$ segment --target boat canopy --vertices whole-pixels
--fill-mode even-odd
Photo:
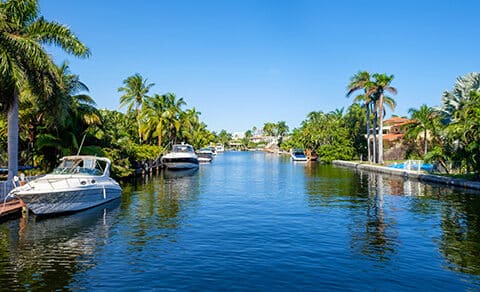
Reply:
[[[193,147],[191,145],[185,144],[179,144],[177,145],[173,145],[172,151],[175,152],[194,152]]]
[[[60,159],[60,164],[54,169],[53,174],[86,174],[100,176],[100,175],[109,176],[109,169],[111,162],[108,158],[84,155],[80,155],[78,156],[66,156]]]

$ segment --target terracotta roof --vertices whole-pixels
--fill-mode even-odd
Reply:
[[[384,120],[384,124],[393,125],[400,125],[410,123],[411,121],[410,119],[399,117],[392,117],[392,118]]]
[[[398,133],[400,134],[383,134],[383,140],[391,141],[395,141],[401,138],[403,138],[404,134],[402,133]]]

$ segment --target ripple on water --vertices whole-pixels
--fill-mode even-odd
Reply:
[[[0,225],[0,281],[8,290],[126,290],[133,289],[156,290],[443,290],[478,290],[480,270],[479,195],[387,176],[315,164],[294,164],[288,159],[264,153],[225,153],[217,156],[211,165],[202,165],[197,172],[183,175],[161,174],[124,187],[121,204],[75,215],[28,222],[11,221]]]

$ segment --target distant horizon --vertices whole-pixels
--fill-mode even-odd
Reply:
[[[120,111],[118,89],[127,77],[137,73],[155,84],[150,93],[172,92],[186,100],[186,108],[194,107],[202,113],[200,117],[211,131],[243,132],[255,126],[259,129],[266,122],[285,121],[290,129],[297,128],[311,110],[328,112],[352,105],[353,99],[344,97],[350,77],[361,70],[395,75],[392,85],[398,89],[398,95],[392,97],[398,102],[395,112],[387,111],[387,118],[393,114],[408,117],[408,109],[423,105],[440,106],[442,92],[453,89],[456,78],[472,72],[478,72],[480,67],[477,51],[479,40],[475,37],[480,21],[476,14],[480,9],[480,2],[474,1],[405,1],[397,2],[369,1],[365,3],[344,0],[334,2],[312,1],[253,0],[237,1],[156,1],[152,2],[98,1],[89,0],[78,2],[51,0],[40,0],[40,13],[48,20],[53,20],[66,25],[90,48],[92,55],[89,59],[76,59],[54,48],[49,49],[56,63],[68,61],[71,69],[90,89],[90,93],[99,107]]]

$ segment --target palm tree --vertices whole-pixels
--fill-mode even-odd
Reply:
[[[289,129],[289,128],[285,121],[280,121],[276,123],[277,133],[278,137],[279,135],[279,140],[278,142],[279,146],[283,143],[283,139],[286,134],[288,133]]]
[[[216,142],[220,143],[225,145],[229,143],[229,142],[232,138],[232,134],[227,132],[226,130],[222,129],[219,133],[216,138]]]
[[[166,122],[166,116],[165,111],[166,107],[165,100],[165,96],[156,94],[151,97],[146,97],[143,108],[142,113],[142,118],[144,122],[140,130],[142,132],[144,140],[147,141],[151,135],[153,137],[157,137],[157,144],[160,148],[162,145],[162,138],[164,131],[164,125]]]
[[[376,112],[378,116],[379,133],[378,142],[378,163],[383,165],[383,127],[384,107],[384,103],[394,105],[394,100],[389,97],[385,97],[385,92],[389,92],[396,95],[397,90],[389,84],[393,81],[394,75],[381,74],[377,73],[372,75],[374,79],[371,89],[373,92],[376,108],[378,109]]]
[[[33,146],[37,139],[37,135],[42,135],[43,145],[57,149],[69,154],[76,152],[78,148],[78,140],[85,134],[89,127],[102,124],[100,114],[96,108],[93,98],[81,92],[88,91],[88,87],[84,83],[80,81],[78,75],[70,74],[68,64],[64,62],[61,66],[57,68],[57,72],[61,80],[61,86],[56,86],[53,93],[50,98],[46,100],[32,94],[24,95],[23,101],[28,107],[20,112],[21,123],[27,127],[29,144],[32,151],[39,148]],[[50,163],[56,163],[56,153],[50,153]],[[46,143],[45,137],[48,137],[49,143]]]
[[[453,120],[454,113],[461,110],[464,103],[470,99],[470,95],[472,91],[480,91],[480,73],[470,73],[463,76],[457,78],[457,80],[452,91],[445,91],[442,96],[442,104],[439,109],[444,115],[444,117],[447,123]]]
[[[269,122],[265,123],[262,130],[263,130],[264,135],[269,136],[275,136],[276,134],[276,124],[274,123]]]
[[[171,143],[175,143],[178,135],[180,131],[181,124],[180,115],[182,111],[181,107],[187,104],[182,97],[178,99],[174,93],[168,93],[161,96],[164,100],[165,108],[163,115],[165,118],[166,123],[168,132],[168,137]]]
[[[28,88],[39,96],[49,97],[54,87],[61,82],[52,59],[43,46],[45,44],[58,46],[68,53],[80,57],[87,57],[90,53],[87,47],[81,42],[76,37],[67,27],[55,22],[49,22],[39,15],[39,9],[37,0],[9,0],[0,2],[0,57],[0,103],[8,108],[8,148],[9,158],[8,165],[9,171],[8,178],[9,182],[18,172],[18,115],[19,95]]]
[[[197,111],[194,107],[192,109],[188,109],[185,111],[181,112],[180,117],[181,122],[183,126],[182,133],[182,137],[186,139],[190,142],[193,143],[194,137],[194,132],[200,123],[200,118],[201,112]]]
[[[371,133],[370,126],[370,117],[371,109],[373,101],[372,95],[373,93],[371,89],[372,85],[372,81],[370,80],[370,76],[369,72],[365,71],[360,71],[352,77],[350,82],[347,88],[348,89],[347,96],[348,98],[354,92],[362,89],[364,93],[359,95],[355,97],[354,102],[363,103],[366,113],[366,125],[367,141],[367,145],[368,161],[372,163],[372,157],[370,147],[370,137]],[[376,157],[376,142],[374,139],[373,148],[373,157]]]
[[[242,140],[242,147],[243,145],[245,149],[248,149],[248,147],[250,140],[251,139],[253,135],[252,130],[247,130],[244,134],[244,138]]]
[[[134,115],[137,122],[139,139],[140,143],[142,142],[141,136],[140,113],[143,103],[146,98],[149,91],[151,87],[155,85],[154,83],[147,83],[147,79],[144,79],[140,74],[136,73],[123,81],[124,86],[119,88],[118,87],[118,92],[125,92],[120,98],[120,108],[127,106],[127,113],[132,113],[134,110]]]
[[[409,113],[411,114],[412,123],[407,125],[407,130],[406,135],[412,137],[417,138],[421,131],[423,133],[424,147],[424,155],[428,153],[427,142],[427,132],[429,131],[433,132],[434,128],[434,120],[436,113],[434,109],[424,104],[418,109],[412,108],[409,109]]]
[[[455,144],[457,144],[456,151],[459,159],[463,161],[467,171],[474,170],[478,176],[480,172],[480,143],[478,142],[480,139],[480,91],[472,90],[467,99],[463,101],[460,109],[454,113],[453,119],[450,124],[446,127],[446,132],[451,141]]]

